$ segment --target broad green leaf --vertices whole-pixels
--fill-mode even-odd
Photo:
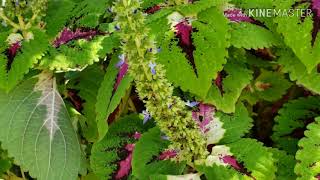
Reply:
[[[276,168],[275,165],[276,160],[273,158],[273,154],[265,147],[264,147],[262,143],[258,142],[253,139],[245,138],[235,142],[227,145],[231,148],[230,149],[231,153],[234,155],[239,163],[243,163],[243,166],[250,172],[251,176],[255,178],[257,180],[264,180],[275,179]]]
[[[278,115],[275,119],[275,124],[273,128],[274,133],[272,135],[272,139],[274,142],[274,146],[286,151],[291,154],[295,154],[295,153],[298,148],[297,143],[304,130],[306,125],[311,122],[312,119],[320,115],[319,110],[320,112],[320,98],[315,96],[311,96],[309,97],[304,97],[294,100],[288,102],[279,110]]]
[[[0,134],[0,139],[4,148],[8,150],[10,156],[15,157],[15,162],[25,170],[29,171],[30,175],[40,180],[76,180],[80,167],[81,155],[81,151],[77,135],[74,130],[64,103],[57,90],[55,79],[48,73],[43,73],[36,77],[25,81],[14,89],[8,95],[4,92],[0,92],[0,127],[4,127]]]
[[[287,46],[291,48],[294,53],[299,59],[306,68],[306,72],[311,73],[315,66],[320,63],[320,38],[316,38],[314,44],[312,44],[312,34],[314,22],[313,21],[312,16],[307,16],[303,18],[299,15],[300,11],[294,11],[294,14],[290,16],[280,15],[274,18],[274,23],[278,24],[277,31],[282,34],[284,38],[284,42]],[[294,6],[295,9],[306,9],[311,4],[307,3],[303,3],[295,5],[295,1],[291,1],[275,0],[274,5],[276,6],[275,10],[279,10],[290,9]]]
[[[288,154],[284,151],[279,150],[275,148],[273,148],[269,150],[273,153],[273,157],[276,161],[275,165],[277,166],[277,173],[276,171],[277,180],[283,180],[296,179],[296,175],[294,173],[294,167],[296,163],[296,161],[293,155],[290,155]]]
[[[249,84],[251,79],[252,79],[252,71],[246,68],[247,67],[243,64],[238,62],[232,62],[236,60],[230,59],[228,63],[226,64],[224,69],[227,74],[227,76],[222,80],[222,84],[223,94],[216,85],[212,85],[207,95],[207,97],[204,102],[209,103],[214,105],[220,110],[226,113],[231,113],[235,111],[235,106],[240,96],[243,89]]]
[[[236,48],[255,49],[261,49],[266,48],[277,45],[281,42],[280,41],[273,33],[266,29],[260,26],[245,22],[241,22],[243,23],[234,23],[230,26],[232,27],[231,33],[231,37],[230,42],[231,40],[231,45],[235,46]]]
[[[211,166],[198,166],[197,168],[199,171],[204,173],[206,178],[212,180],[237,180],[248,179],[248,180],[251,178],[242,175],[241,173],[234,170],[230,167],[219,166],[214,164]]]
[[[320,172],[320,148],[319,150],[320,134],[319,132],[320,128],[320,124],[319,126],[320,119],[318,116],[313,124],[308,125],[307,129],[305,132],[305,137],[300,140],[298,144],[300,148],[297,152],[296,154],[296,158],[298,161],[295,167],[295,172],[298,176],[297,180],[317,180]]]
[[[57,48],[53,47],[50,47],[48,53],[41,61],[40,65],[44,68],[52,70],[64,71],[77,70],[82,69],[87,66],[99,61],[99,53],[103,48],[102,44],[103,40],[107,37],[99,36],[89,41],[82,39],[72,41]]]
[[[318,72],[317,73],[317,68],[315,68],[310,72],[308,72],[306,67],[303,64],[291,50],[287,48],[283,48],[278,50],[278,53],[280,56],[277,62],[283,66],[283,72],[289,73],[290,78],[291,80],[296,82],[297,85],[301,85],[313,92],[319,94],[320,94],[320,84],[318,83],[320,80],[320,76]]]
[[[285,78],[283,74],[277,72],[273,72],[264,70],[262,70],[260,75],[256,78],[253,85],[252,84],[253,88],[252,96],[257,97],[260,99],[263,99],[267,101],[274,101],[281,98],[291,86],[291,83],[286,79]]]
[[[97,97],[96,110],[97,115],[96,118],[97,123],[98,127],[99,138],[100,140],[104,137],[108,130],[108,124],[107,120],[109,116],[117,107],[121,101],[121,100],[125,95],[127,91],[130,87],[133,79],[127,74],[124,77],[117,88],[117,89],[114,93],[114,89],[115,81],[117,77],[119,70],[116,66],[116,65],[118,61],[118,56],[114,55],[107,69],[103,80],[99,89]]]
[[[47,33],[49,37],[49,38],[53,38],[53,37],[58,35],[58,32],[62,30],[64,27],[69,17],[70,19],[71,15],[71,11],[75,4],[72,0],[61,0],[57,1],[48,1],[48,9],[45,20],[46,21]]]
[[[68,82],[67,87],[78,91],[77,95],[81,97],[83,110],[82,109],[83,118],[80,118],[80,123],[84,137],[89,141],[92,142],[97,141],[98,133],[96,121],[96,111],[95,106],[97,99],[97,94],[101,83],[103,79],[104,72],[100,66],[96,64],[88,67],[83,71],[76,73],[77,77],[72,79]]]
[[[172,81],[175,86],[179,86],[182,90],[191,92],[203,101],[211,86],[212,80],[216,77],[218,72],[222,70],[223,66],[226,62],[226,58],[228,54],[227,49],[229,46],[228,40],[229,36],[228,31],[229,30],[228,21],[216,6],[203,11],[198,14],[198,19],[192,22],[192,27],[196,30],[192,34],[193,44],[197,49],[193,52],[195,68],[193,68],[186,56],[186,55],[178,45],[178,43],[172,32],[165,33],[164,41],[160,40],[161,51],[158,55],[158,61],[166,67],[167,76],[170,81]]]
[[[216,117],[220,119],[220,121],[223,123],[222,128],[226,130],[225,131],[223,138],[220,140],[218,144],[224,144],[234,142],[238,140],[242,137],[247,133],[248,133],[251,128],[253,125],[253,120],[250,116],[246,108],[242,103],[238,103],[236,106],[236,111],[232,114],[227,114],[220,112],[217,113]]]

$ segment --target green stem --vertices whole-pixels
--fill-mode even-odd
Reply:
[[[3,9],[0,9],[0,18],[2,19],[7,23],[16,29],[21,29],[21,27],[17,24],[12,21],[4,14]]]

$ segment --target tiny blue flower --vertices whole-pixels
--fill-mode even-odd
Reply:
[[[119,60],[117,64],[116,65],[117,68],[120,68],[125,62],[125,56],[126,55],[122,54],[118,56]]]
[[[164,135],[160,137],[162,138],[161,139],[165,140],[169,140],[169,137],[165,135]]]
[[[141,113],[144,115],[143,125],[144,124],[151,119],[151,116],[149,112],[145,110]]]
[[[157,52],[160,53],[162,49],[159,47],[158,49],[157,47]]]
[[[155,71],[156,63],[154,63],[150,62],[149,64],[150,70],[151,68],[151,72],[154,76],[156,73],[156,69]]]
[[[115,28],[115,30],[119,31],[120,30],[120,26],[118,25],[116,25]]]
[[[186,105],[187,106],[192,108],[198,105],[200,103],[195,101],[190,102],[189,100],[185,103]]]
[[[19,0],[16,0],[15,3],[16,6],[19,6]]]

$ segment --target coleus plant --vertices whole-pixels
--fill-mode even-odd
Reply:
[[[282,179],[320,179],[319,158],[319,100],[320,87],[318,38],[320,1],[242,0],[151,0],[81,0],[2,0],[0,11],[0,125],[0,177],[7,179],[71,180],[120,179],[254,179],[259,180]],[[270,16],[251,17],[246,12],[253,10],[295,10],[290,16],[277,13]],[[310,14],[298,14],[302,8]]]

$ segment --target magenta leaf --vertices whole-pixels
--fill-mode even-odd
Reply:
[[[154,6],[149,8],[144,12],[148,14],[153,14],[161,9],[162,8],[158,5],[156,5]]]
[[[245,14],[239,9],[235,8],[231,9],[229,9],[224,11],[224,14],[230,21],[235,22],[248,22],[252,23],[255,21],[249,17]]]
[[[125,60],[125,62],[123,62],[121,66],[118,68],[120,68],[117,76],[116,82],[114,86],[114,91],[117,90],[117,89],[125,75],[127,74],[128,68],[128,64]]]
[[[320,0],[312,0],[312,10],[313,8],[316,12],[316,14],[319,18],[320,16]]]
[[[227,155],[227,156],[222,157],[223,162],[230,165],[231,166],[235,169],[239,171],[244,168],[242,167],[241,166],[233,156],[231,156]]]
[[[203,132],[207,132],[208,131],[207,126],[210,122],[211,121],[213,120],[213,116],[215,112],[215,108],[212,106],[206,104],[200,103],[199,107],[199,111],[193,111],[192,114],[193,119],[198,123],[200,128]]]
[[[128,156],[123,160],[119,162],[119,169],[116,174],[115,179],[120,179],[124,177],[128,176],[128,173],[129,175],[131,169],[132,153],[134,149],[135,144],[127,144],[125,148],[128,152]]]
[[[73,40],[82,39],[90,40],[91,39],[95,36],[102,34],[102,33],[95,30],[84,30],[79,28],[75,30],[77,31],[72,31],[68,28],[64,28],[62,32],[61,32],[59,37],[53,42],[53,46],[56,48]]]
[[[181,41],[182,45],[188,46],[192,45],[191,36],[192,30],[192,26],[190,25],[185,21],[178,23],[175,27],[177,31],[176,34],[176,35]]]
[[[10,59],[14,59],[14,58],[16,55],[18,51],[21,47],[21,42],[19,41],[14,43],[9,47],[8,52],[8,58]]]
[[[160,160],[164,160],[168,159],[173,158],[177,155],[177,152],[174,150],[167,150],[163,151],[159,156],[158,159]]]

